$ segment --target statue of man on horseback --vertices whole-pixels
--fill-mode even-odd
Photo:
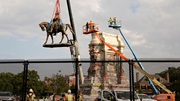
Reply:
[[[60,16],[60,4],[59,0],[56,1],[55,10],[55,16],[53,13],[54,17],[53,19],[50,23],[48,22],[43,22],[39,24],[39,25],[43,32],[44,31],[45,31],[46,28],[47,35],[46,40],[44,44],[46,44],[48,40],[49,34],[51,37],[52,41],[51,45],[52,44],[54,43],[53,36],[54,36],[58,33],[60,32],[62,33],[62,37],[59,43],[59,44],[63,41],[64,35],[65,35],[67,39],[67,43],[69,43],[69,41],[70,41],[66,32],[67,28],[69,28],[69,29],[73,35],[74,33],[74,32],[71,26],[69,25],[71,24],[63,24],[61,19]]]
[[[69,28],[69,29],[73,35],[74,33],[74,32],[70,24],[59,24],[58,26],[60,25],[61,26],[57,28],[58,30],[57,31],[54,29],[57,29],[52,27],[53,31],[52,29],[52,33],[51,31],[50,33],[48,28],[51,24],[48,22],[41,22],[39,25],[43,32],[44,31],[46,30],[47,34],[47,36],[44,44],[46,44],[48,40],[49,36],[51,36],[52,41],[51,45],[52,44],[54,43],[53,36],[53,34],[54,36],[56,32],[57,33],[61,32],[62,33],[62,37],[60,42],[59,43],[59,44],[62,43],[63,39],[64,39],[64,35],[65,35],[67,39],[67,43],[69,43],[69,41],[70,41],[66,32],[67,28]],[[54,27],[58,27],[57,26],[54,25]]]

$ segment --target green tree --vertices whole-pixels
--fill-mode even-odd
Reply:
[[[45,93],[46,92],[52,92],[58,94],[64,92],[66,92],[68,90],[69,86],[67,85],[65,77],[61,74],[61,70],[59,70],[59,72],[55,74],[53,74],[53,76],[51,78],[45,77],[45,80],[43,80],[49,83],[45,85],[47,86]]]
[[[169,67],[168,70],[163,71],[160,73],[158,74],[161,76],[165,78],[167,73],[169,73],[170,83],[172,83],[171,87],[171,91],[175,91],[176,93],[176,99],[177,101],[180,100],[180,99],[177,98],[180,98],[180,85],[179,87],[180,83],[180,67],[174,68],[176,67]]]
[[[21,95],[23,84],[23,73],[19,73],[14,75],[12,83],[13,85],[14,90],[13,90],[16,95]]]
[[[8,72],[6,73],[0,73],[0,91],[9,91],[13,92],[13,86],[12,82],[14,79],[13,80],[14,74]]]
[[[43,87],[43,83],[44,82],[40,81],[39,77],[40,78],[37,72],[38,71],[32,70],[28,70],[28,75],[27,79],[28,77],[27,84],[27,90],[29,90],[31,88],[35,91],[36,95],[40,96],[43,91],[44,85]],[[21,95],[23,86],[23,75],[24,77],[23,73],[24,75],[23,70],[22,72],[15,75],[14,75],[12,83],[13,85],[13,89],[14,87],[13,91],[14,91],[16,95]]]
[[[29,89],[33,89],[37,96],[38,96],[42,95],[40,94],[43,93],[43,87],[44,89],[43,81],[40,80],[40,76],[39,76],[37,71],[33,70],[28,70],[28,75],[27,88]]]
[[[74,84],[70,86],[70,89],[72,93],[76,93],[76,88]]]

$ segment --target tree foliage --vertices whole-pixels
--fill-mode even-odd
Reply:
[[[39,94],[40,96],[43,91],[43,86],[44,86],[42,81],[40,80],[40,76],[39,76],[37,71],[33,70],[30,71],[29,69],[28,73],[28,77],[27,86],[28,89],[33,89],[37,96],[38,96]]]
[[[180,97],[180,85],[179,87],[180,83],[180,67],[174,68],[176,67],[169,67],[168,70],[163,71],[160,73],[158,74],[161,76],[165,78],[167,73],[169,73],[170,84],[171,83],[172,83],[171,88],[172,91],[175,91],[176,95],[176,97]]]
[[[59,73],[53,74],[51,78],[45,77],[45,80],[44,80],[46,83],[46,92],[52,92],[58,94],[64,92],[66,92],[69,87],[67,84],[64,76],[60,74],[61,72],[62,71],[57,72]]]
[[[70,88],[66,81],[65,77],[61,74],[61,71],[57,71],[59,72],[55,74],[52,74],[52,77],[46,77],[45,76],[44,81],[41,81],[37,71],[33,70],[28,70],[27,79],[27,92],[29,89],[33,89],[37,97],[38,96],[45,96],[49,93],[54,93],[58,94],[66,92]],[[23,83],[24,72],[23,71],[20,73],[15,74],[9,73],[0,73],[0,91],[11,91],[13,93],[17,95],[21,95],[23,91],[24,86]]]
[[[7,72],[9,73],[0,73],[0,91],[13,91],[13,87],[14,88],[12,84],[13,79],[14,80],[13,76],[14,78],[14,74]]]

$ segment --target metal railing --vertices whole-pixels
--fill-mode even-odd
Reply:
[[[25,60],[21,59],[16,59],[12,60],[0,60],[0,64],[15,64],[19,63],[23,64],[24,68],[23,69],[23,86],[22,84],[23,89],[22,96],[21,100],[24,101],[26,101],[27,87],[27,83],[28,77],[27,77],[28,72],[28,68],[29,64],[33,64],[36,63],[36,64],[40,63],[44,64],[45,63],[73,63],[78,64],[80,61],[80,63],[84,63],[101,62],[119,62],[128,63],[129,65],[129,78],[130,88],[130,92],[134,92],[134,68],[132,68],[134,63],[140,62],[145,63],[155,63],[153,62],[158,63],[180,63],[180,59],[138,59],[138,61],[134,59],[130,59],[129,61],[123,61],[125,60],[119,61],[109,61],[105,60],[97,61],[91,61],[87,59],[87,60],[82,59],[81,61],[64,60],[58,59],[60,60],[56,59],[40,59],[42,60],[34,59]],[[131,100],[134,101],[134,93],[131,93],[130,96]],[[77,78],[80,76],[76,75],[76,79]]]

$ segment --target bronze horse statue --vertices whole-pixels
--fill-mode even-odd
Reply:
[[[47,27],[50,27],[50,23],[48,22],[41,22],[39,25],[43,32],[44,31],[45,31],[46,28],[47,35],[46,40],[44,44],[46,44],[48,40],[50,34],[52,41],[52,45],[54,42],[53,35],[57,35],[55,34],[61,32],[62,33],[62,37],[59,43],[61,43],[63,41],[64,37],[64,35],[65,35],[67,39],[67,43],[69,43],[69,39],[67,34],[66,31],[68,27],[69,29],[73,35],[74,33],[74,32],[71,26],[69,25],[71,24],[61,24],[57,25],[59,26],[57,29],[56,25],[53,29],[52,33],[49,32],[49,28]]]

